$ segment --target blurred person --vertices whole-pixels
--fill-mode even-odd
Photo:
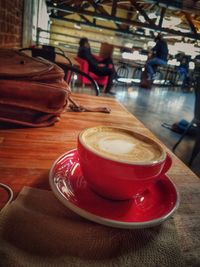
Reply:
[[[194,74],[195,77],[200,77],[200,55],[197,55],[194,60],[195,65]]]
[[[182,77],[183,75],[183,79],[182,88],[183,90],[187,88],[189,88],[190,84],[189,67],[190,57],[184,54],[180,54],[178,58],[177,59],[180,63],[181,64],[177,67],[177,71]]]
[[[99,61],[92,55],[88,38],[81,38],[79,42],[78,57],[79,57],[87,61],[89,65],[89,71],[97,75],[98,76],[108,76],[108,82],[105,91],[105,93],[113,95],[115,95],[115,93],[111,91],[112,85],[113,85],[113,81],[116,77],[116,74],[113,63],[111,58],[106,58],[102,60],[99,60]]]
[[[193,74],[193,78],[196,88],[198,88],[199,91],[200,89],[200,55],[197,55],[194,60],[195,66]]]
[[[155,39],[156,43],[156,44],[152,49],[150,58],[146,63],[147,79],[151,81],[152,81],[156,72],[156,67],[158,66],[167,65],[168,53],[168,46],[166,41],[164,40],[162,35],[160,34],[159,33]]]

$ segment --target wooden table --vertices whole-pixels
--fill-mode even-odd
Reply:
[[[73,98],[83,105],[88,106],[110,106],[112,110],[111,114],[95,113],[82,113],[68,112],[63,114],[60,122],[51,127],[34,129],[23,128],[19,129],[0,129],[0,182],[4,183],[10,186],[14,191],[15,197],[24,186],[28,186],[40,188],[50,189],[48,181],[48,173],[52,164],[59,156],[67,151],[76,147],[78,133],[85,128],[103,124],[108,125],[124,127],[143,133],[157,140],[150,131],[121,105],[114,99],[84,95],[77,95]],[[180,193],[181,201],[180,207],[174,216],[174,220],[176,225],[184,258],[188,266],[200,266],[200,182],[198,177],[174,155],[172,153],[173,161],[173,165],[169,172],[169,176],[176,185]],[[0,199],[1,206],[5,198],[1,190]]]

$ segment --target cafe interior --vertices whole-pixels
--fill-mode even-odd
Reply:
[[[196,0],[173,1],[161,0],[132,0],[126,1],[104,0],[0,0],[0,245],[0,266],[86,266],[90,267],[117,266],[143,267],[166,266],[200,266],[200,204],[200,1]],[[152,154],[159,153],[158,159],[135,162],[125,158],[125,152],[130,146],[130,136],[134,136],[134,150],[142,142],[154,148]],[[149,80],[148,63],[156,57],[155,50],[158,40],[158,35],[167,46],[168,50],[166,63],[156,63],[153,67],[153,76]],[[79,55],[80,41],[86,37],[98,68],[104,67],[110,70],[105,74],[97,74],[87,59]],[[111,68],[115,74],[112,78],[111,93],[107,89]],[[87,143],[91,133],[97,136],[91,147]],[[102,146],[102,152],[96,151],[96,143]],[[108,141],[113,132],[117,137],[111,141]],[[146,155],[140,147],[140,152],[142,159]],[[116,156],[112,159],[111,152],[112,148]],[[112,63],[107,64],[104,60],[109,58]]]

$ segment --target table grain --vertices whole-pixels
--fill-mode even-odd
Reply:
[[[63,113],[60,121],[53,126],[44,128],[19,128],[1,127],[0,132],[0,182],[5,183],[13,189],[15,197],[24,186],[28,186],[50,190],[48,179],[48,173],[54,161],[62,154],[77,147],[77,137],[80,131],[85,128],[100,125],[105,125],[123,127],[145,134],[159,142],[172,155],[173,163],[172,167],[168,173],[169,177],[175,184],[179,192],[181,201],[179,210],[173,215],[184,258],[186,262],[187,266],[200,266],[200,180],[193,172],[158,140],[140,121],[125,109],[119,102],[112,98],[100,97],[85,95],[73,95],[74,99],[80,104],[88,107],[107,106],[112,109],[111,114],[86,112],[72,112],[68,111]],[[0,203],[1,207],[5,203],[6,195],[0,189]]]

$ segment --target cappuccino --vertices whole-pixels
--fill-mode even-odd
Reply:
[[[97,127],[91,128],[83,132],[81,136],[81,140],[85,146],[95,153],[104,157],[114,160],[129,163],[152,163],[158,160],[162,160],[163,153],[162,149],[159,145],[149,138],[134,132],[124,129],[103,126],[101,127]]]

